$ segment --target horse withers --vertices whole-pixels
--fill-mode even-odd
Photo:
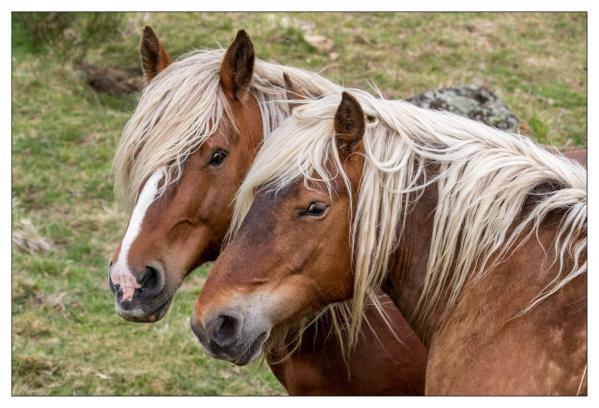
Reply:
[[[338,91],[339,87],[316,74],[255,59],[253,45],[245,32],[240,31],[227,51],[201,51],[173,62],[150,27],[145,27],[141,43],[142,66],[148,83],[134,113],[124,130],[114,161],[117,189],[125,206],[133,210],[124,238],[111,259],[109,285],[114,293],[117,313],[129,321],[154,322],[165,316],[174,295],[185,277],[196,267],[217,257],[232,216],[231,202],[251,163],[260,144],[290,111],[287,104],[275,103],[285,99],[288,92],[285,79],[304,95],[322,95]],[[424,348],[395,306],[387,298],[385,307],[392,328],[373,310],[367,311],[372,326],[363,330],[361,339],[349,358],[334,335],[330,335],[334,317],[323,316],[305,330],[300,342],[291,342],[301,333],[293,330],[274,344],[266,357],[273,371],[291,394],[374,394],[413,395],[422,393],[426,355]]]
[[[586,393],[586,171],[577,163],[560,154],[546,150],[523,136],[508,134],[455,115],[423,110],[401,101],[385,101],[356,90],[349,94],[330,96],[303,104],[264,143],[238,193],[229,243],[213,267],[193,310],[192,325],[201,343],[214,354],[214,337],[222,336],[218,354],[233,361],[240,355],[256,355],[272,331],[326,306],[352,299],[348,343],[357,337],[363,323],[365,306],[377,300],[371,296],[373,288],[383,288],[405,316],[410,316],[412,325],[428,350],[426,394],[480,395],[533,394],[573,395]],[[226,331],[213,331],[214,323],[225,321]]]

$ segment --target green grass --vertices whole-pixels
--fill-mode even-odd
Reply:
[[[187,281],[175,299],[168,317],[154,325],[123,322],[113,311],[113,300],[107,288],[106,262],[125,228],[126,218],[114,205],[109,166],[120,132],[135,105],[135,97],[119,98],[93,93],[65,56],[49,47],[32,46],[29,33],[19,24],[13,32],[13,229],[18,231],[22,219],[29,219],[43,238],[52,243],[52,251],[35,255],[13,250],[12,393],[17,394],[276,394],[285,392],[264,363],[238,368],[205,355],[187,326],[192,303],[201,287],[207,268],[201,268]],[[356,13],[243,14],[129,13],[124,16],[119,33],[87,49],[87,61],[130,68],[138,64],[137,48],[141,26],[152,24],[173,57],[195,48],[214,47],[217,42],[226,47],[239,28],[245,28],[253,39],[258,57],[316,70],[326,67],[325,74],[337,82],[366,89],[371,79],[387,94],[404,97],[441,86],[472,83],[490,86],[528,124],[540,141],[548,144],[586,146],[586,15],[579,14],[404,14]],[[339,58],[334,61],[303,39],[306,30],[331,38]]]

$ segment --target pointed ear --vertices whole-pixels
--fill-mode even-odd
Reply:
[[[221,79],[221,85],[226,95],[232,99],[240,99],[249,86],[252,76],[254,64],[255,56],[253,45],[248,35],[244,30],[240,30],[237,34],[236,38],[226,51],[221,67],[220,75]]]
[[[158,38],[150,26],[145,26],[142,34],[140,46],[140,51],[142,66],[146,81],[148,83],[165,68],[172,63],[172,59],[161,45]]]
[[[365,122],[363,110],[357,100],[352,95],[347,92],[343,92],[341,101],[335,115],[334,122],[335,135],[338,149],[347,153],[353,151],[362,139],[365,131]]]
[[[288,74],[284,72],[283,76],[286,92],[286,99],[290,101],[303,100],[307,99],[305,95],[301,93],[299,89],[296,85],[291,79]],[[293,103],[290,103],[289,106],[291,112],[297,105]]]

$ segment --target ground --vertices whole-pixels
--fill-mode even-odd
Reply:
[[[13,204],[12,313],[12,394],[196,394],[282,394],[284,390],[263,362],[240,368],[208,357],[194,338],[187,323],[193,301],[200,290],[207,267],[199,268],[182,287],[168,316],[156,325],[127,323],[114,313],[112,297],[107,288],[107,259],[123,233],[127,219],[114,203],[110,164],[120,132],[135,106],[135,96],[117,96],[93,92],[76,66],[73,54],[32,42],[28,29],[13,18],[12,195]],[[127,13],[110,36],[94,40],[84,58],[86,62],[132,69],[139,63],[137,48],[142,26],[151,23],[173,57],[195,49],[229,44],[238,29],[245,28],[253,39],[258,57],[316,70],[345,85],[367,89],[372,81],[388,96],[406,97],[434,88],[467,84],[486,85],[504,100],[518,117],[525,121],[540,143],[562,146],[586,146],[586,37],[587,21],[584,13],[406,14],[348,13],[278,13],[209,14],[193,13]],[[66,29],[65,37],[78,35],[75,29]]]

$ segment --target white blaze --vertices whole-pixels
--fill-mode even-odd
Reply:
[[[162,170],[156,170],[146,182],[140,194],[130,219],[128,227],[122,242],[118,258],[111,270],[111,278],[114,284],[119,284],[123,291],[122,300],[130,300],[133,296],[135,289],[140,287],[136,279],[130,270],[128,263],[128,254],[132,244],[138,238],[146,212],[155,199],[156,194],[158,190],[158,185],[163,176]]]

